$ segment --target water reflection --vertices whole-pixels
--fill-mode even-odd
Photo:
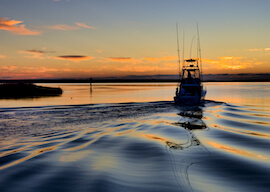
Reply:
[[[199,139],[195,136],[194,131],[201,130],[206,130],[207,126],[202,119],[203,117],[203,112],[202,108],[197,106],[189,107],[185,106],[180,108],[180,112],[176,115],[180,116],[180,121],[173,123],[173,124],[188,131],[188,138],[187,142],[181,144],[169,141],[166,141],[166,145],[170,148],[168,149],[171,160],[171,162],[173,169],[174,175],[178,183],[179,187],[181,191],[192,191],[194,190],[191,184],[189,172],[189,168],[193,165],[198,163],[204,160],[204,158],[202,159],[194,158],[194,154],[186,154],[182,152],[188,149],[199,147],[205,149],[202,151],[206,152],[209,157],[209,152],[202,144]],[[177,160],[176,157],[180,157]],[[180,168],[179,166],[180,163]]]
[[[177,149],[181,150],[186,149],[190,147],[200,145],[200,142],[196,137],[193,132],[193,130],[202,130],[207,128],[206,124],[204,123],[202,119],[203,115],[203,112],[201,108],[199,107],[188,107],[186,106],[180,109],[181,110],[178,114],[181,118],[178,122],[172,123],[175,125],[185,129],[189,132],[190,138],[186,143],[182,144],[178,144],[170,141],[166,141],[167,146],[171,149]]]
[[[201,108],[199,107],[185,107],[184,109],[177,114],[182,118],[179,121],[174,123],[174,125],[176,125],[185,129],[189,132],[190,136],[190,141],[188,145],[178,144],[171,142],[167,141],[166,144],[172,149],[183,149],[188,148],[192,146],[195,146],[200,145],[200,142],[196,137],[193,132],[193,130],[202,130],[208,128],[202,119],[203,115],[203,112]]]
[[[4,109],[0,114],[0,123],[1,127],[0,142],[0,191],[40,191],[171,191],[257,191],[268,191],[270,186],[267,180],[270,176],[269,167],[269,124],[269,113],[258,110],[262,107],[221,104],[213,101],[208,101],[205,106],[191,107],[184,107],[176,106],[171,102],[132,103],[104,105],[51,106],[35,108]],[[89,84],[87,90],[89,94]]]
[[[217,143],[208,141],[208,145],[209,144],[215,148],[220,149],[229,153],[235,154],[240,156],[244,156],[250,158],[257,158],[261,160],[267,160],[268,158],[263,156],[259,154],[255,154],[249,151],[246,151],[230,147],[226,145],[224,145]]]

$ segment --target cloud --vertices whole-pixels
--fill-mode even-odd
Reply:
[[[76,23],[77,26],[84,28],[95,29],[95,27],[89,26],[84,23]]]
[[[128,65],[124,66],[120,68],[120,67],[116,69],[117,71],[126,72],[134,72],[139,73],[150,72],[154,72],[158,70],[158,66],[152,67],[154,66],[142,65],[135,65],[133,66]]]
[[[11,74],[13,80],[14,79],[22,78],[25,79],[33,79],[46,78],[50,78],[54,77],[54,73],[58,73],[63,71],[61,68],[61,70],[56,68],[40,67],[23,67],[11,73],[10,71],[9,74]],[[2,72],[1,76],[5,75],[5,73],[3,74]]]
[[[206,64],[204,68],[211,69],[215,69],[219,70],[226,69],[237,70],[249,68],[252,68],[257,65],[261,65],[263,63],[256,60],[258,59],[246,59],[242,57],[239,57],[228,56],[224,57],[219,57],[219,59],[218,60],[202,58],[203,65],[204,63]]]
[[[107,58],[102,58],[98,61],[101,63],[115,62],[120,63],[127,63],[136,64],[140,62],[138,59],[136,59],[129,57],[111,57]]]
[[[39,50],[35,49],[30,49],[32,50],[24,50],[18,51],[18,53],[26,55],[23,57],[29,58],[36,59],[40,59],[51,58],[49,57],[44,55],[44,54],[49,53],[54,53],[54,51]]]
[[[37,53],[41,54],[48,53],[54,53],[54,51],[46,51],[33,49],[32,50],[28,50],[25,52],[32,53]]]
[[[89,26],[87,24],[83,23],[76,23],[76,25],[59,24],[57,25],[47,26],[46,28],[52,29],[53,30],[57,30],[70,31],[82,29],[82,28],[95,29],[95,27]]]
[[[84,61],[94,59],[94,57],[85,56],[79,55],[66,55],[62,56],[58,56],[54,57],[57,59],[64,60],[69,60],[75,62]]]
[[[7,55],[0,55],[0,59],[3,58],[7,57],[5,56]]]
[[[148,57],[140,58],[136,59],[131,57],[118,57],[100,58],[98,61],[98,62],[102,63],[113,62],[124,63],[139,64],[143,64],[141,63],[148,64],[154,64],[161,63],[165,64],[171,63],[175,61],[175,62],[177,61],[177,57],[175,56],[165,56],[163,57]],[[174,65],[170,64],[166,66],[172,66]]]
[[[163,57],[146,57],[142,58],[142,60],[149,61],[154,63],[166,61],[174,61],[175,60],[176,62],[177,58],[176,56],[165,56]]]
[[[221,69],[230,69],[234,70],[247,68],[247,66],[241,61],[242,57],[237,57],[227,56],[225,57],[219,57],[219,60],[214,60],[202,59],[203,62],[208,62],[206,63],[214,64],[214,66],[212,65],[210,66],[215,67]]]
[[[11,71],[17,68],[17,66],[13,66],[15,65],[11,66],[2,66],[1,69],[5,71]]]
[[[9,20],[9,18],[0,18],[0,30],[5,30],[11,33],[19,35],[38,35],[42,33],[40,31],[36,31],[28,29],[23,24],[22,25],[23,21]]]
[[[68,77],[74,73],[74,70],[68,68],[56,67],[36,66],[26,66],[22,67],[12,66],[4,66],[0,67],[0,78],[11,79],[31,79],[50,78]],[[75,74],[77,72],[79,78],[80,74],[87,73],[80,69],[77,70],[75,70]]]
[[[47,28],[55,30],[59,30],[68,31],[77,30],[81,28],[77,26],[72,26],[64,24],[60,24],[58,25],[48,26]]]
[[[52,56],[47,56],[44,54],[49,53],[54,53],[54,51],[50,51],[42,50],[33,49],[31,50],[24,50],[18,51],[18,53],[26,55],[23,57],[34,59],[53,59],[51,58],[62,60],[67,60],[71,61],[76,62],[84,61],[93,59],[94,57],[85,56],[81,55],[67,55],[51,57]]]
[[[172,74],[175,72],[176,72],[177,67],[176,66],[172,66],[164,65],[163,66],[147,64],[142,63],[140,64],[135,65],[131,65],[125,64],[127,65],[120,66],[113,68],[113,70],[125,73],[129,73],[133,74],[136,73],[143,74],[141,73],[150,74],[155,74],[153,73],[160,74]]]
[[[133,58],[129,57],[109,57],[108,59],[111,61],[121,61],[119,62],[124,61],[128,61],[135,60]]]
[[[118,57],[102,58],[104,59],[99,62],[113,62],[122,63],[119,65],[109,65],[103,66],[106,71],[110,70],[115,71],[117,71],[123,74],[126,73],[132,73],[140,74],[144,73],[148,74],[159,73],[162,71],[162,73],[173,73],[177,68],[177,63],[169,62],[172,61],[176,61],[174,60],[178,58],[174,56],[165,56],[163,57],[146,57],[137,59],[130,57]]]
[[[227,60],[225,61],[229,60],[238,59],[230,56],[226,56],[224,57],[219,57],[220,60]]]
[[[102,53],[102,50],[98,49],[96,49],[97,54],[98,53]]]
[[[41,51],[35,50],[25,50],[27,51],[21,50],[22,51],[18,51],[18,53],[26,55],[23,57],[34,59],[44,59],[46,58],[42,55],[45,54]]]
[[[179,64],[175,63],[164,63],[165,66],[174,67],[175,67]]]
[[[263,49],[249,49],[250,53],[251,52],[263,51]]]
[[[261,48],[259,49],[250,49],[247,51],[252,52],[266,51],[270,51],[270,48],[263,48],[265,49]]]
[[[60,70],[55,68],[39,67],[23,67],[22,73],[23,72],[35,73],[39,73],[54,72],[58,71]]]

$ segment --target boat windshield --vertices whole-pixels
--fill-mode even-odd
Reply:
[[[200,78],[200,75],[199,70],[184,70],[183,79],[196,79]]]

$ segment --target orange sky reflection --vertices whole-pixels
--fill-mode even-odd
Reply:
[[[213,142],[208,141],[207,143],[211,145],[212,147],[220,149],[225,151],[231,153],[242,156],[246,156],[247,157],[259,159],[264,160],[268,159],[268,158],[261,155],[252,153],[247,151],[242,150],[233,148],[228,146]]]

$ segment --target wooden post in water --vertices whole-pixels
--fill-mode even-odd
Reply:
[[[91,78],[89,79],[90,83],[90,93],[92,93],[92,83],[93,79]]]

